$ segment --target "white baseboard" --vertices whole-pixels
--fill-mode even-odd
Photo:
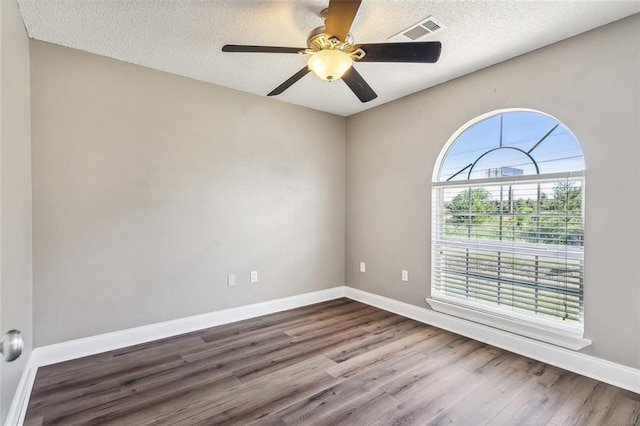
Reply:
[[[23,424],[26,413],[28,403],[35,379],[37,370],[37,366],[35,363],[35,357],[31,354],[24,369],[19,382],[8,412],[5,422],[5,426],[15,426]]]
[[[462,319],[437,312],[350,287],[346,287],[345,297],[376,307],[440,328],[555,366],[640,394],[640,370],[553,345],[534,340]]]
[[[129,346],[148,342],[255,317],[300,307],[312,304],[344,297],[346,287],[340,286],[332,288],[304,294],[249,305],[226,309],[209,313],[108,333],[45,346],[34,349],[35,362],[37,366],[43,366],[113,350]]]

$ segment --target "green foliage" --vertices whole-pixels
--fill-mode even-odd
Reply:
[[[581,244],[583,236],[582,231],[582,188],[574,186],[570,183],[559,183],[554,187],[553,194],[553,198],[549,199],[542,205],[541,210],[545,214],[540,219],[540,237],[543,242],[553,244],[562,244],[577,245]]]
[[[582,241],[582,188],[571,183],[559,183],[554,186],[551,198],[542,191],[537,199],[527,198],[512,199],[509,187],[505,186],[505,196],[502,202],[495,200],[491,192],[483,188],[474,188],[461,192],[445,205],[446,217],[446,236],[538,243],[580,245]]]
[[[484,223],[489,219],[490,215],[497,212],[497,205],[493,200],[490,192],[483,188],[475,188],[462,192],[454,197],[446,206],[448,212],[452,214],[452,220],[454,224],[461,225],[466,225],[470,223],[473,225],[478,225]],[[480,216],[475,214],[481,214]]]

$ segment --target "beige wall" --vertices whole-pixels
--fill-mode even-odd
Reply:
[[[640,180],[639,122],[640,118],[640,14],[624,20],[363,113],[347,118],[347,285],[427,308],[425,298],[430,294],[430,184],[436,159],[444,144],[455,131],[474,117],[498,109],[516,107],[536,109],[555,116],[570,128],[582,143],[587,163],[585,245],[585,336],[594,342],[583,352],[636,368],[640,368],[640,193],[636,189]],[[408,269],[410,281],[404,284],[400,279],[400,269]],[[358,271],[358,261],[367,261],[366,274]]]
[[[32,350],[32,259],[30,138],[29,53],[29,43],[16,1],[1,1],[0,6],[1,23],[0,44],[0,196],[1,207],[0,240],[1,248],[0,265],[1,335],[12,328],[22,330],[25,341],[23,356],[11,363],[1,363],[2,374],[1,393],[1,420],[3,424],[21,374]]]
[[[328,288],[344,284],[345,122],[342,118],[45,43],[32,41],[32,145],[34,212],[34,324],[37,346]],[[248,283],[251,270],[259,271],[259,283]],[[236,274],[237,286],[227,287],[227,274]]]

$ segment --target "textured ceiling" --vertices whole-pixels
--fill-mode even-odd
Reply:
[[[238,44],[306,47],[307,34],[313,28],[324,24],[318,13],[328,5],[328,0],[271,1],[261,0],[169,1],[69,0],[20,0],[19,4],[29,37],[264,96],[306,64],[306,55],[227,53],[220,52],[223,44]],[[384,42],[401,31],[431,15],[447,27],[425,40],[440,40],[443,45],[440,61],[435,64],[361,63],[355,67],[378,94],[378,98],[363,105],[341,80],[329,83],[309,74],[275,99],[340,115],[347,116],[410,94],[636,13],[640,12],[640,1],[573,0],[569,1],[437,1],[363,0],[351,32],[359,43]]]

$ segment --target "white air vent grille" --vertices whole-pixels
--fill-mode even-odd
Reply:
[[[430,33],[429,32],[428,30],[421,26],[417,26],[403,33],[404,36],[409,38],[412,40],[416,40]]]
[[[431,19],[429,19],[421,24],[421,26],[425,28],[431,32],[434,32],[440,29],[441,27],[440,25],[430,18]]]
[[[425,19],[417,23],[388,39],[394,41],[419,41],[425,39],[434,33],[440,31],[446,27],[436,20],[431,15]]]

